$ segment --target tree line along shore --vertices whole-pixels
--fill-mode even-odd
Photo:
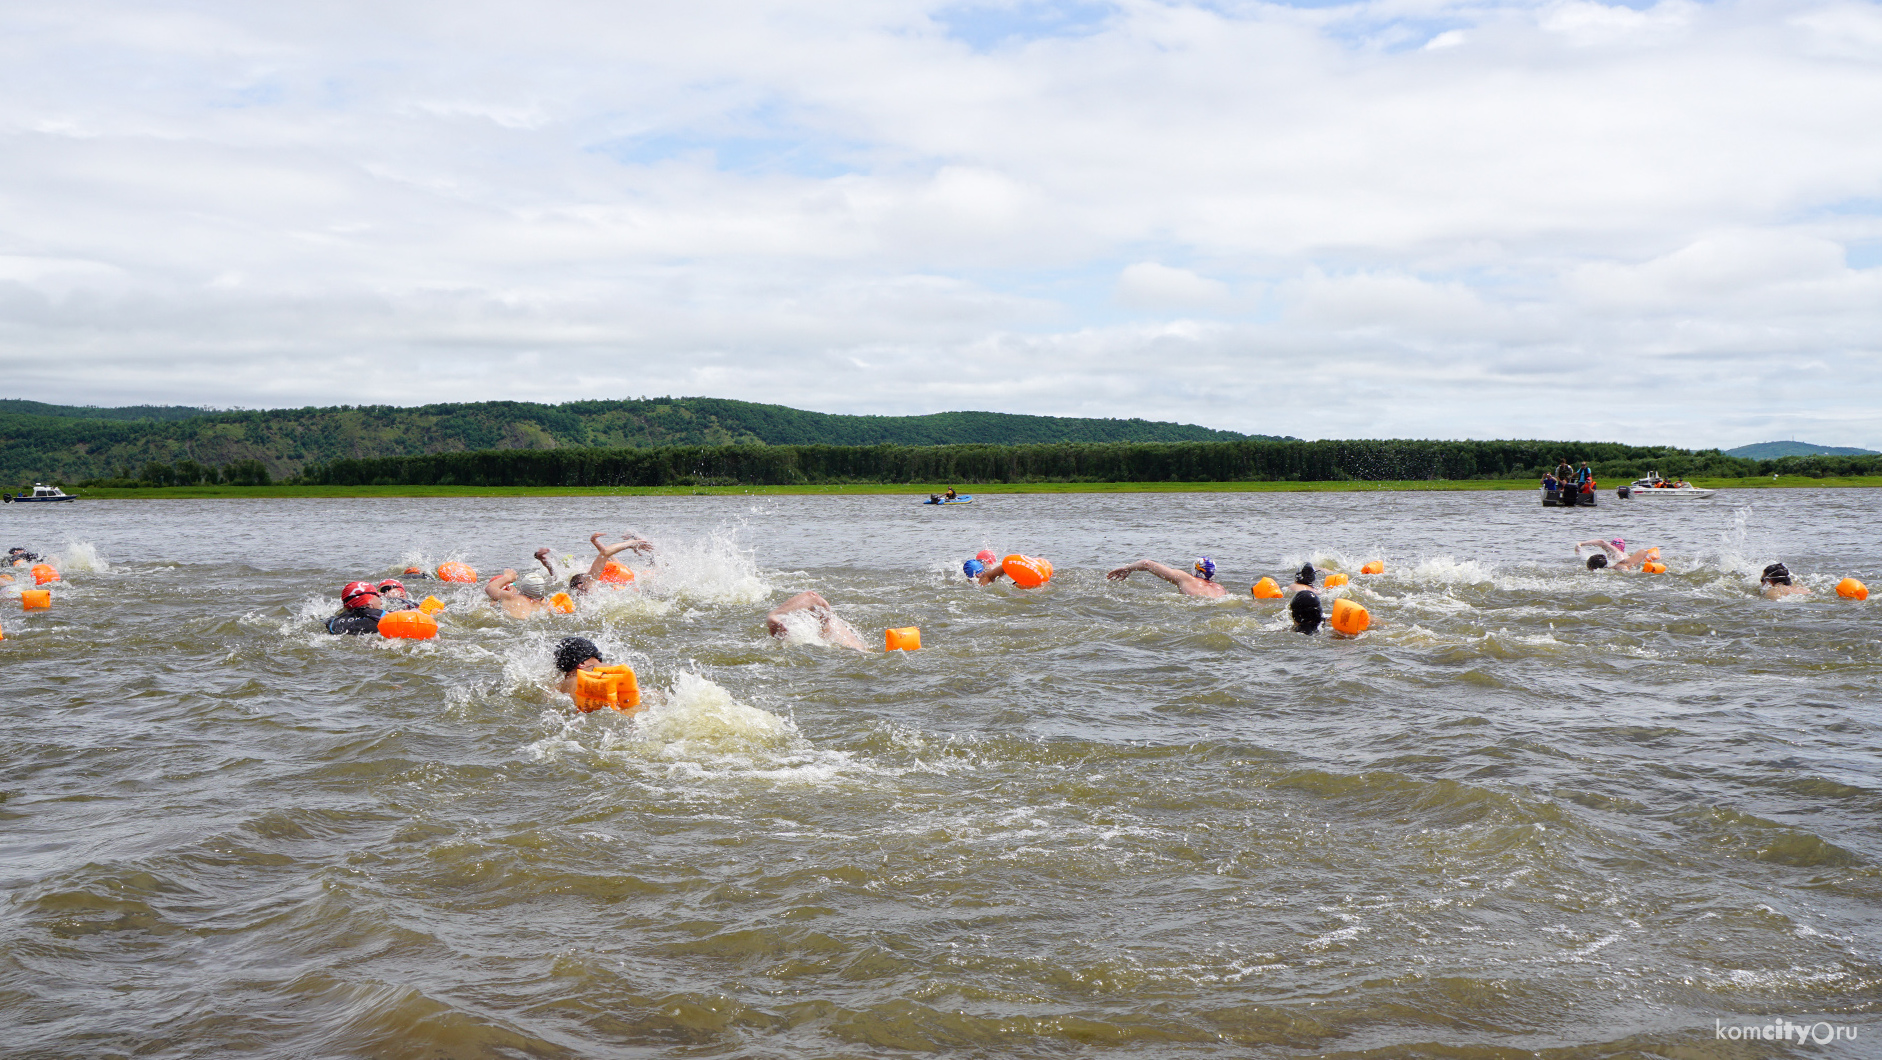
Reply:
[[[1517,488],[1532,486],[1561,460],[1588,461],[1603,486],[1622,485],[1649,472],[1729,487],[1774,484],[1869,485],[1863,479],[1882,476],[1882,456],[1802,456],[1755,461],[1709,450],[1548,441],[1249,440],[1234,441],[1012,445],[743,445],[606,448],[506,449],[336,460],[306,465],[293,475],[276,479],[256,460],[215,467],[199,461],[149,462],[135,475],[87,478],[76,483],[81,488],[124,490],[219,487],[422,490],[521,489],[624,490],[762,489],[790,492],[823,488],[879,486],[900,493],[937,484],[984,491],[1065,489],[1073,491],[1158,484],[1179,488],[1382,488],[1448,484],[1453,488]]]

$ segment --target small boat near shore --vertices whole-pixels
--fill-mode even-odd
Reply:
[[[1649,476],[1638,479],[1628,485],[1617,488],[1617,495],[1624,499],[1647,497],[1676,497],[1690,499],[1709,497],[1716,493],[1716,489],[1695,487],[1683,481],[1676,485],[1663,479],[1655,472],[1650,472]]]
[[[975,498],[971,495],[959,495],[951,499],[939,496],[933,496],[917,503],[924,505],[935,505],[940,506],[964,504],[971,504]]]
[[[66,494],[58,487],[35,483],[31,496],[23,492],[16,495],[11,493],[0,494],[0,501],[7,503],[25,503],[66,502],[75,501],[78,497]]]
[[[1578,492],[1573,488],[1565,489],[1550,489],[1543,486],[1540,490],[1542,507],[1596,507],[1596,496],[1594,492]]]

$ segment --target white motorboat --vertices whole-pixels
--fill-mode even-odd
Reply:
[[[31,496],[23,492],[16,495],[9,493],[0,494],[0,500],[7,503],[58,502],[76,501],[77,497],[65,494],[59,487],[35,483]]]
[[[1661,478],[1657,472],[1650,472],[1648,476],[1636,480],[1629,485],[1617,488],[1617,495],[1622,498],[1657,497],[1681,497],[1691,499],[1709,497],[1718,491],[1710,488],[1698,488],[1682,481],[1676,485]]]

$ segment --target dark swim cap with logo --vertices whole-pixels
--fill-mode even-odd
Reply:
[[[563,673],[571,673],[580,667],[581,663],[590,657],[605,662],[605,658],[593,642],[584,637],[567,637],[560,642],[555,652],[555,663],[558,670]]]
[[[1306,563],[1295,575],[1295,581],[1301,584],[1312,585],[1317,575],[1315,568],[1310,563]]]
[[[1294,631],[1305,633],[1314,633],[1323,621],[1323,613],[1319,597],[1312,591],[1303,590],[1295,593],[1289,604],[1289,611],[1294,624]]]
[[[1586,564],[1588,569],[1593,570],[1597,570],[1608,566],[1607,556],[1601,554],[1597,554],[1589,557]]]
[[[1778,562],[1767,566],[1762,572],[1761,581],[1769,582],[1773,584],[1792,585],[1792,577],[1784,563]]]

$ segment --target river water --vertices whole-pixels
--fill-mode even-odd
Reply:
[[[1515,1057],[1881,1055],[1882,756],[1876,607],[1829,591],[1844,574],[1882,586],[1882,491],[1775,490],[1556,511],[1523,493],[1005,495],[942,511],[901,498],[725,497],[82,502],[5,510],[6,541],[58,555],[65,575],[50,611],[1,610],[5,755],[0,771],[0,1023],[7,1057],[389,1057],[1372,1056]],[[630,527],[659,544],[658,566],[574,615],[507,620],[470,587],[427,584],[450,604],[435,642],[329,637],[320,628],[342,582],[460,558],[489,575],[545,545],[579,558],[589,532]],[[1308,561],[1349,572],[1373,558],[1388,566],[1349,587],[1375,621],[1359,639],[1295,635],[1247,586]],[[635,667],[653,705],[641,715],[578,714],[551,687],[552,645],[579,631]],[[869,654],[765,636],[762,611],[801,589],[817,589],[874,644],[887,626],[920,626],[923,651]],[[966,585],[958,564],[982,547],[1051,557],[1058,577],[1038,591]],[[1233,597],[1192,601],[1145,573],[1113,585],[1103,570],[1146,555],[1182,566],[1208,553]],[[1662,546],[1667,575],[1586,572],[1570,546],[1593,535]],[[1721,1041],[1722,1028],[1788,1019],[1856,1029],[1859,1041],[1803,1046]],[[1817,593],[1772,603],[1754,595],[1758,568],[1778,558]]]

